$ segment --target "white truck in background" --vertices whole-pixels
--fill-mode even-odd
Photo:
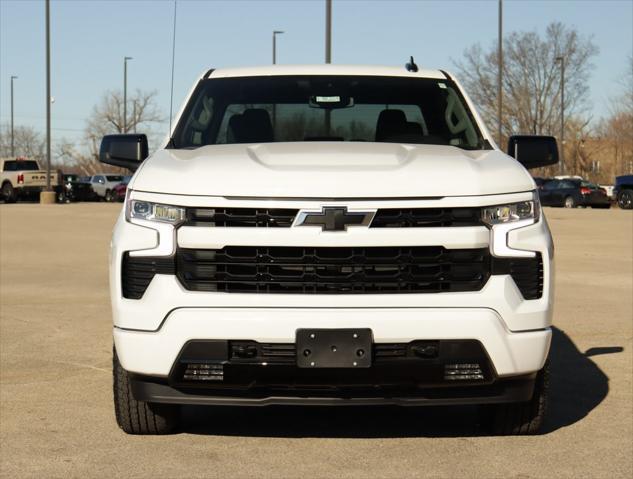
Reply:
[[[0,159],[0,193],[5,203],[15,203],[18,198],[37,195],[47,187],[47,172],[41,168],[39,164],[36,160],[32,160],[22,157],[6,158]],[[50,185],[55,190],[60,184],[60,173],[55,171],[50,174]]]
[[[94,192],[97,197],[107,202],[111,202],[116,201],[115,187],[124,181],[124,176],[117,174],[108,174],[104,173],[102,174],[97,174],[92,176],[90,180],[91,185]]]

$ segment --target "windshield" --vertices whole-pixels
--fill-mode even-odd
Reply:
[[[117,175],[107,175],[107,177],[106,177],[108,182],[120,182],[123,180],[123,176]]]
[[[449,80],[369,76],[273,76],[269,77],[245,77],[210,79],[201,81],[186,107],[172,138],[171,146],[175,148],[194,148],[206,145],[245,143],[320,141],[352,141],[450,145],[466,149],[481,149],[488,148],[467,106],[455,85]]]

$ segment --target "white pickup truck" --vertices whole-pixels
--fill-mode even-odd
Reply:
[[[498,148],[459,82],[444,71],[412,68],[316,65],[210,70],[197,81],[164,145],[149,157],[145,134],[104,136],[99,157],[105,163],[137,170],[128,187],[125,204],[115,227],[111,245],[110,282],[114,327],[114,403],[118,425],[129,434],[165,434],[178,425],[179,405],[375,405],[479,404],[492,431],[499,434],[535,434],[543,422],[547,392],[553,294],[553,243],[533,179],[526,169],[558,162],[557,142],[551,137],[512,136],[506,154]]]
[[[14,203],[19,198],[37,194],[47,187],[47,183],[46,170],[42,170],[39,164],[36,160],[31,160],[21,157],[0,159],[0,191],[5,203]],[[51,188],[56,189],[60,184],[60,172],[51,172],[50,177]]]

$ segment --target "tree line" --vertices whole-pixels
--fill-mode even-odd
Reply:
[[[592,118],[588,84],[593,67],[592,60],[599,52],[591,37],[581,36],[578,31],[556,22],[547,26],[543,37],[535,32],[513,32],[503,39],[502,110],[501,139],[495,137],[502,149],[506,146],[508,137],[513,134],[555,135],[560,141],[561,101],[564,86],[564,144],[559,143],[559,150],[564,148],[564,173],[578,175],[597,182],[612,183],[614,176],[633,172],[633,56],[623,61],[623,71],[612,71],[614,77],[623,78],[609,94],[608,116],[599,120]],[[478,44],[465,50],[462,59],[455,62],[460,78],[491,131],[497,132],[498,112],[497,84],[498,60],[496,44],[486,49]],[[552,177],[560,172],[560,165],[539,169],[535,174]],[[561,61],[565,67],[564,85],[562,82]]]

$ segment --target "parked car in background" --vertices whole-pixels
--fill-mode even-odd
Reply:
[[[36,160],[31,160],[21,157],[16,158],[6,158],[0,159],[0,187],[1,195],[6,203],[14,203],[19,198],[38,195],[47,185],[47,174],[46,170],[42,170],[39,164]],[[50,173],[50,184],[52,188],[57,189],[60,184],[60,173],[56,171]]]
[[[91,185],[90,181],[75,174],[64,174],[62,180],[62,184],[57,193],[57,201],[61,203],[75,201],[87,201],[94,200],[96,195]]]
[[[557,175],[552,178],[554,179],[561,180],[570,179],[575,180],[579,180],[583,181],[585,179],[581,176],[577,175]]]
[[[123,181],[123,175],[99,174],[91,177],[91,185],[97,197],[108,202],[112,202],[116,200],[114,191],[114,187]]]
[[[123,181],[114,187],[114,192],[115,200],[120,202],[124,201],[127,189],[127,186],[129,182],[132,177],[131,175],[124,177]]]
[[[533,179],[538,189],[539,189],[550,179],[539,177],[533,177]]]
[[[613,195],[617,202],[619,207],[623,209],[633,209],[633,175],[624,175],[616,177],[616,180],[614,188]]]
[[[606,193],[610,200],[613,201],[615,200],[614,191],[614,185],[608,185],[600,184],[599,187],[605,190]]]
[[[543,184],[539,191],[540,202],[544,206],[564,207],[569,208],[581,207],[604,208],[610,208],[611,204],[605,190],[597,185],[583,180],[573,179],[553,179]]]

